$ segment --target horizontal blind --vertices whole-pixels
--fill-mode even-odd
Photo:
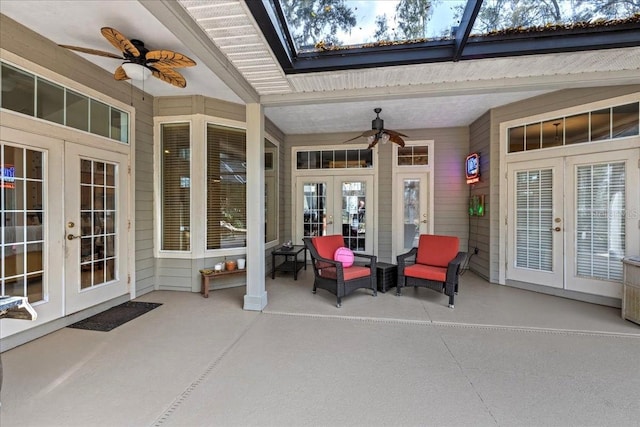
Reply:
[[[246,130],[208,124],[207,130],[207,249],[218,249],[246,247]],[[256,204],[250,208],[261,209],[265,208]]]
[[[551,169],[531,170],[516,173],[516,267],[545,271],[552,271],[553,267],[552,224],[553,207],[552,205],[553,195],[552,191],[553,173]]]
[[[190,123],[172,123],[161,125],[161,139],[162,149],[161,153],[162,205],[162,250],[190,251]]]
[[[625,226],[625,163],[613,163],[578,166],[576,170],[577,220],[576,244],[577,248],[577,276],[606,280],[621,281],[623,272],[621,259],[625,256],[625,243],[626,239]]]

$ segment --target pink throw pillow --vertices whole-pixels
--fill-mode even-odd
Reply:
[[[354,255],[352,251],[348,248],[344,247],[339,247],[334,254],[334,260],[342,263],[344,268],[350,268],[354,263]]]

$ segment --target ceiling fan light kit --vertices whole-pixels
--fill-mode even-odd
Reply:
[[[114,78],[119,81],[130,79],[144,81],[151,75],[174,86],[182,88],[186,87],[186,79],[174,68],[195,66],[196,62],[181,53],[168,50],[157,50],[149,51],[141,40],[133,39],[128,39],[113,27],[102,27],[101,33],[113,46],[121,51],[121,56],[108,52],[89,48],[66,45],[58,45],[67,49],[83,53],[123,60],[126,61],[114,71]]]
[[[363,137],[367,138],[368,148],[369,149],[373,148],[380,140],[384,144],[389,141],[397,144],[401,147],[405,147],[405,143],[402,137],[407,137],[407,135],[401,133],[393,130],[384,128],[384,121],[379,117],[379,113],[382,111],[380,107],[373,109],[377,116],[372,122],[372,128],[370,131],[366,131],[359,135],[344,142],[348,142]]]
[[[126,74],[130,79],[139,80],[145,80],[153,74],[150,69],[142,65],[130,62],[126,62],[121,65]]]

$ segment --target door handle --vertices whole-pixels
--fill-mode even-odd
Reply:
[[[426,218],[425,220],[422,220],[421,223],[427,223],[427,222]]]
[[[552,228],[549,230],[559,232],[561,231],[561,227],[554,227],[556,228]]]
[[[77,235],[76,237],[76,235],[68,234],[67,236],[67,240],[71,241],[72,240],[80,238],[82,236]]]

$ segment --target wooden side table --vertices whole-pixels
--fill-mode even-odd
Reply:
[[[247,269],[225,270],[216,272],[215,270],[211,269],[204,269],[200,271],[202,277],[201,292],[204,298],[208,298],[209,294],[209,282],[213,277],[213,279],[224,276],[239,274],[245,274]]]

